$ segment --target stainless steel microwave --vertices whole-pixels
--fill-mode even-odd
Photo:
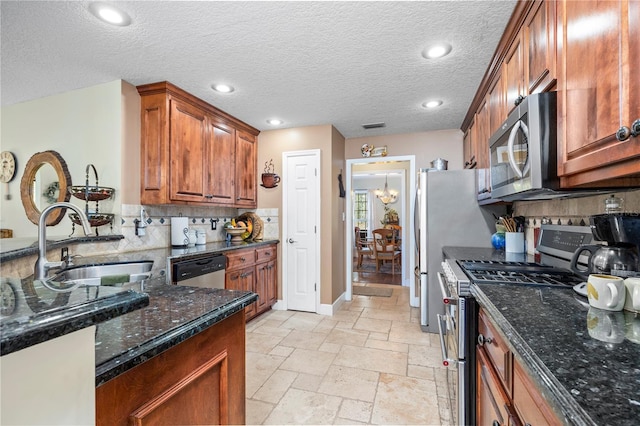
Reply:
[[[491,197],[506,201],[541,199],[553,198],[564,195],[555,191],[559,188],[559,180],[557,174],[557,146],[556,141],[557,123],[556,92],[547,92],[527,96],[509,115],[494,135],[489,139],[490,153],[490,165]]]

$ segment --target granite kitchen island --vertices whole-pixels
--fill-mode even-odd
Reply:
[[[35,350],[48,341],[57,341],[61,337],[83,332],[83,340],[90,339],[89,353],[81,352],[79,347],[62,348],[65,353],[77,353],[90,369],[89,387],[95,390],[95,406],[92,392],[90,404],[67,398],[63,412],[95,410],[95,424],[124,424],[134,419],[153,423],[155,414],[179,422],[188,418],[200,423],[219,421],[231,423],[244,423],[245,318],[243,309],[255,301],[257,296],[250,292],[219,289],[207,289],[168,285],[164,275],[152,279],[115,287],[106,286],[79,288],[67,293],[55,293],[22,280],[27,292],[18,289],[18,307],[25,308],[13,317],[4,318],[2,324],[3,368],[11,355],[22,356],[24,350]],[[188,410],[185,401],[202,403],[206,398],[209,410]],[[67,417],[57,424],[82,421],[88,417]],[[38,357],[46,364],[47,355],[41,353]],[[76,365],[66,365],[61,368],[73,369]],[[56,370],[52,364],[45,372]],[[38,381],[47,381],[47,377],[38,377]],[[198,400],[198,395],[207,397]]]

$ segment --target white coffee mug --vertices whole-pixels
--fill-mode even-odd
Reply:
[[[636,277],[624,279],[625,291],[626,293],[624,306],[624,310],[640,313],[640,278]]]
[[[622,310],[625,302],[625,287],[623,279],[615,276],[600,274],[592,274],[588,276],[587,285],[587,294],[590,306],[601,309],[612,311],[618,311]]]
[[[614,312],[593,308],[589,308],[587,315],[587,326],[589,334],[591,337],[604,342],[611,343],[621,343],[625,338],[625,318],[623,312]]]

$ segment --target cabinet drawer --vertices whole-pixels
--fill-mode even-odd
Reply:
[[[255,252],[254,248],[249,250],[240,250],[232,252],[226,254],[227,260],[227,271],[254,265],[256,260],[255,257]]]
[[[479,335],[482,335],[484,339],[483,347],[488,357],[495,368],[496,372],[501,380],[504,387],[508,394],[511,395],[512,374],[511,357],[512,355],[503,340],[489,321],[485,312],[481,309],[478,322],[478,329]]]
[[[259,263],[272,260],[276,258],[277,253],[277,249],[275,245],[271,245],[269,246],[256,249],[256,263]]]

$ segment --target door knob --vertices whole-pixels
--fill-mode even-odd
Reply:
[[[295,241],[291,238],[289,238],[288,242],[292,244],[293,243],[295,243]]]

